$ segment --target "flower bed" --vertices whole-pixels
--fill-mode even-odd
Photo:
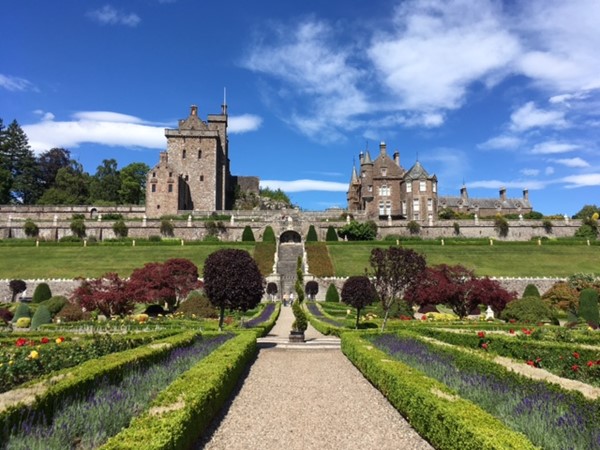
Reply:
[[[144,410],[155,396],[181,374],[189,369],[216,348],[232,337],[232,335],[217,335],[208,337],[198,337],[188,346],[176,348],[162,359],[149,366],[134,365],[126,369],[117,383],[112,382],[107,378],[102,380],[93,391],[64,400],[50,421],[42,410],[33,410],[22,423],[17,432],[13,432],[5,445],[10,448],[71,448],[75,441],[80,448],[96,448],[129,424],[132,417]]]
[[[327,316],[320,309],[315,302],[306,302],[306,307],[309,313],[308,318],[312,326],[320,332],[326,335],[334,335],[339,336],[342,330],[346,327],[345,323],[338,321]]]
[[[501,450],[510,449],[527,450],[537,448],[525,436],[510,429],[493,416],[471,402],[461,398],[444,384],[433,379],[377,349],[364,337],[376,334],[347,332],[342,335],[342,351],[370,382],[376,386],[402,415],[406,417],[419,434],[425,438],[437,449],[486,450],[496,449]]]
[[[600,444],[600,430],[597,425],[597,421],[600,416],[600,402],[587,400],[579,393],[565,391],[554,385],[528,379],[509,371],[498,365],[473,355],[469,355],[455,349],[442,348],[405,333],[372,336],[369,341],[392,357],[449,387],[461,397],[471,401],[500,420],[509,428],[524,434],[536,445],[548,449],[582,448],[597,448]]]
[[[584,382],[596,386],[600,386],[600,349],[594,349],[572,343],[552,342],[532,339],[530,329],[513,330],[514,337],[498,334],[487,333],[483,331],[471,331],[467,333],[455,333],[450,331],[428,328],[421,328],[416,331],[420,334],[455,345],[473,349],[479,349],[502,356],[506,356],[539,368],[543,368],[559,376]]]
[[[242,328],[256,328],[258,337],[266,336],[273,327],[280,313],[281,303],[277,302],[278,303],[267,303],[259,314],[258,314],[242,324]]]
[[[5,341],[0,348],[0,393],[8,391],[26,382],[51,372],[75,366],[85,361],[99,357],[104,355],[137,347],[172,334],[174,332],[164,332],[158,333],[149,333],[124,336],[114,336],[107,334],[73,338],[73,336],[43,337],[36,339],[27,336],[14,339],[10,344]]]

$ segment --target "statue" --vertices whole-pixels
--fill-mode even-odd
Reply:
[[[494,312],[491,307],[491,306],[487,305],[486,315],[485,319],[488,320],[493,320],[494,318]]]

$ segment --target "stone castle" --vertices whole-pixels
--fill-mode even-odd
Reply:
[[[381,142],[377,158],[373,160],[368,150],[359,154],[360,173],[354,165],[347,195],[348,211],[353,212],[364,211],[369,218],[390,218],[422,221],[436,218],[439,210],[448,209],[457,213],[475,214],[480,217],[491,216],[498,214],[525,214],[532,211],[527,189],[523,191],[523,197],[519,199],[506,198],[506,188],[500,188],[499,198],[469,198],[466,186],[462,187],[460,196],[454,197],[438,196],[438,181],[436,175],[430,175],[418,160],[408,171],[401,166],[399,152],[395,151],[392,158],[388,155],[386,143]]]
[[[160,153],[160,162],[151,169],[147,176],[146,193],[146,216],[152,218],[168,215],[176,215],[182,211],[210,211],[231,210],[235,199],[236,189],[253,192],[258,195],[259,189],[259,179],[255,177],[238,177],[230,175],[230,166],[227,129],[228,121],[227,106],[223,104],[221,114],[208,115],[207,123],[199,118],[197,106],[193,105],[189,117],[179,121],[178,129],[166,129],[167,150]]]

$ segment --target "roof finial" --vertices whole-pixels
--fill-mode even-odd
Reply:
[[[226,92],[226,87],[224,87],[223,101],[222,108],[222,113],[223,115],[227,115],[227,109]]]

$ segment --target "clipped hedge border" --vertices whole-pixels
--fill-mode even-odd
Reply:
[[[522,434],[509,429],[497,419],[472,403],[457,396],[445,385],[398,361],[390,359],[389,355],[377,349],[370,343],[362,339],[360,333],[349,332],[342,334],[342,351],[370,382],[376,386],[402,415],[406,417],[419,434],[429,441],[437,449],[493,450],[515,449],[524,450],[537,448]]]
[[[104,450],[129,449],[139,449],[142,442],[144,449],[152,450],[165,449],[189,449],[203,433],[234,390],[240,377],[257,354],[256,338],[254,333],[242,332],[211,353],[160,393],[151,405],[150,409],[133,420],[130,426],[112,438],[100,448]]]
[[[255,332],[257,337],[263,337],[267,336],[274,326],[279,316],[281,309],[281,302],[277,302],[274,311],[271,315],[268,320],[257,326],[252,328]]]
[[[94,389],[99,380],[106,378],[112,382],[116,382],[122,378],[124,368],[133,364],[149,364],[160,359],[175,348],[190,345],[201,332],[197,330],[183,333],[153,342],[147,345],[117,353],[113,353],[99,358],[88,361],[74,367],[55,372],[19,386],[17,389],[29,388],[38,385],[47,385],[45,392],[37,393],[34,401],[29,406],[21,402],[9,406],[0,412],[0,442],[4,441],[7,435],[14,426],[18,426],[29,410],[42,410],[49,419],[53,417],[55,410],[65,398],[90,391]],[[205,336],[212,333],[204,333]]]
[[[325,335],[333,335],[339,337],[344,332],[349,330],[345,328],[336,327],[332,325],[326,323],[318,319],[306,308],[305,308],[309,322],[316,330]]]

